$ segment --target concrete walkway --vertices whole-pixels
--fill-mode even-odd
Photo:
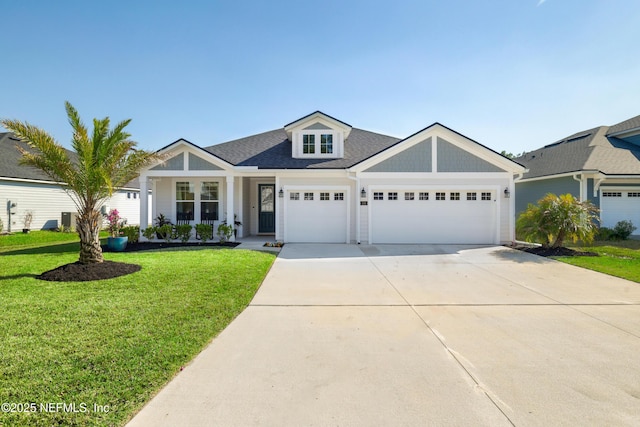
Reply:
[[[289,244],[285,246],[250,306],[130,422],[130,426],[302,426],[535,425],[640,425],[640,285],[502,247],[378,245],[374,246]]]

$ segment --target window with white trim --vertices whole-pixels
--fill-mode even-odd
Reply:
[[[333,152],[333,135],[331,134],[321,134],[320,141],[320,152],[323,154],[332,154]]]
[[[194,183],[186,181],[178,181],[176,184],[176,217],[177,221],[193,221],[194,219],[195,198]]]
[[[383,192],[374,192],[373,199],[376,200],[384,200]]]
[[[427,192],[420,192],[419,195],[419,200],[429,200],[429,193]]]
[[[304,200],[308,200],[310,201],[314,200],[314,193],[310,192],[305,192],[304,195]]]
[[[414,200],[415,198],[415,193],[413,192],[405,192],[404,195],[404,199],[407,200]]]
[[[446,193],[442,192],[436,192],[436,200],[446,200]]]
[[[290,195],[290,200],[300,200],[300,193],[298,192],[291,192]]]
[[[482,192],[481,195],[481,200],[486,201],[490,201],[491,199],[491,192]]]
[[[321,192],[320,195],[320,200],[322,201],[326,201],[330,200],[330,193],[326,192]]]
[[[602,193],[602,197],[622,197],[622,192],[603,191]]]
[[[211,221],[218,220],[219,190],[219,182],[201,182],[200,197],[200,221]]]
[[[303,137],[303,154],[314,154],[315,152],[315,135],[313,134],[304,134]]]
[[[398,200],[398,193],[396,192],[388,192],[388,200]]]
[[[451,192],[450,195],[450,200],[460,200],[460,193],[458,192]]]
[[[334,200],[337,201],[343,201],[344,199],[344,193],[342,192],[336,192],[334,195]]]
[[[477,200],[477,193],[475,192],[467,192],[466,195],[466,199],[469,201],[473,201]]]

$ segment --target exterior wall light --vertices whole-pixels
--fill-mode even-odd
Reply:
[[[284,197],[284,193],[282,188],[281,187],[278,193],[279,198],[283,198]]]
[[[504,197],[506,198],[510,198],[510,191],[508,187],[507,186],[504,190]]]
[[[366,198],[367,194],[364,188],[365,187],[363,187],[360,194],[362,199]]]

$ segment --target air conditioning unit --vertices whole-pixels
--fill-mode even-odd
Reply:
[[[62,212],[61,217],[61,223],[64,228],[76,228],[76,224],[78,215],[76,212]]]

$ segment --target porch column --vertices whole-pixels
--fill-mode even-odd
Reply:
[[[227,225],[232,225],[230,226],[235,227],[234,220],[234,176],[226,176],[226,211]],[[230,241],[235,241],[235,237],[232,233]]]
[[[141,234],[144,229],[148,228],[148,184],[146,176],[140,176],[139,180],[140,186],[140,192],[139,196],[140,204],[139,217],[140,215],[139,222],[140,230]]]

